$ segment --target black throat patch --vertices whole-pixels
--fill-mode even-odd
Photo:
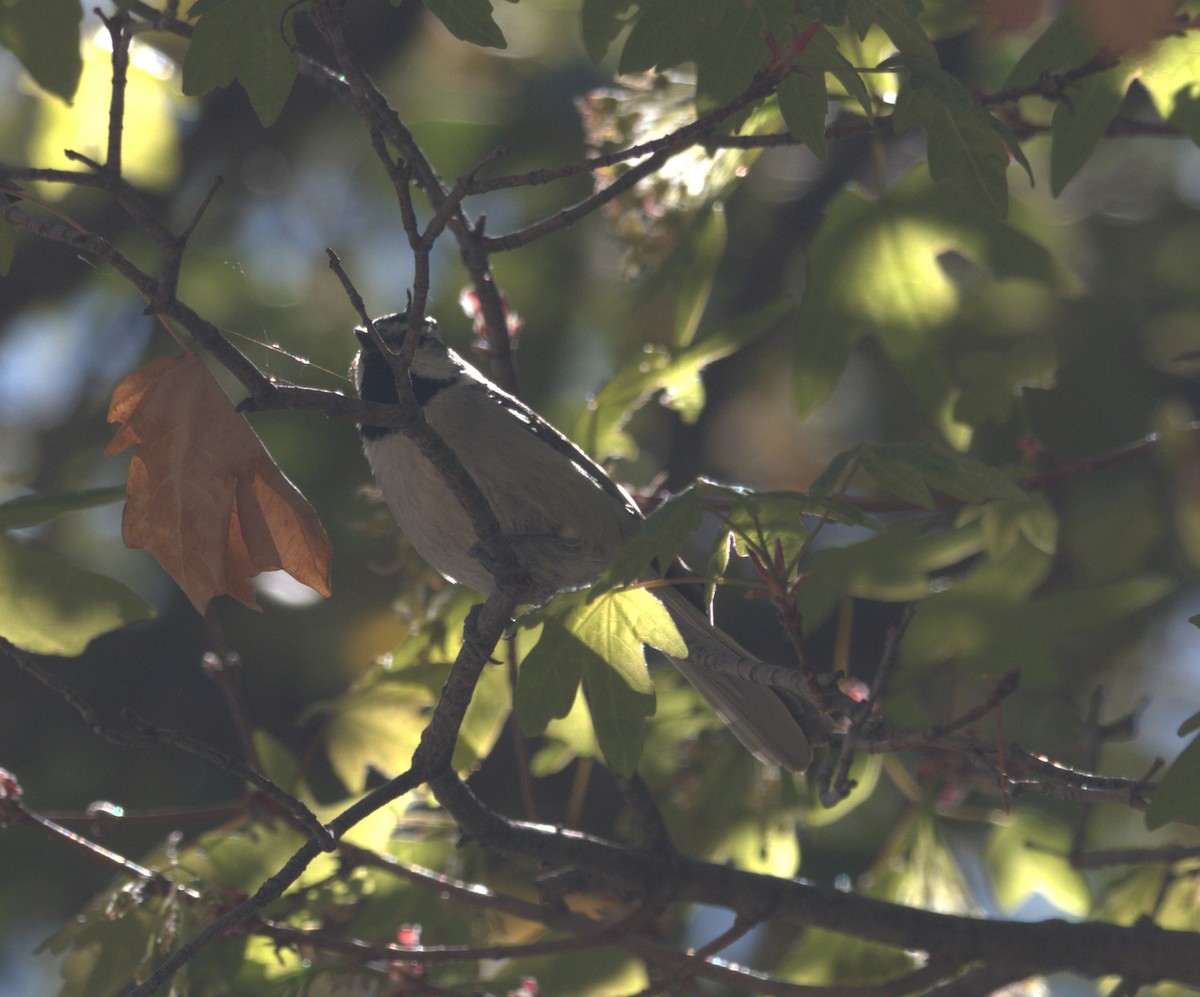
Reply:
[[[370,342],[364,344],[358,362],[361,373],[361,383],[360,396],[362,400],[375,403],[397,405],[399,401],[393,372],[387,360]],[[433,379],[414,374],[410,371],[410,378],[415,397],[419,405],[424,406],[440,391],[455,383],[453,378]],[[364,424],[359,426],[362,437],[369,440],[377,438],[399,431],[385,427]]]

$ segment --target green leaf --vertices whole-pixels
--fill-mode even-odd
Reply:
[[[990,348],[962,354],[956,361],[955,370],[962,389],[953,410],[957,419],[976,427],[988,422],[1002,423],[1009,418],[1024,390],[1031,387],[1049,389],[1055,385],[1058,367],[1057,345],[1048,337],[1032,336],[1005,342],[998,348]]]
[[[444,666],[453,662],[461,649],[463,631],[468,613],[478,601],[477,595],[466,588],[458,588],[434,603],[424,617],[409,622],[409,633],[387,659],[386,670],[392,673],[398,673],[427,666]],[[441,685],[441,672],[440,667],[434,684]]]
[[[880,487],[901,499],[922,508],[934,509],[930,487],[967,503],[978,503],[996,499],[1022,500],[1025,496],[1020,487],[1002,472],[975,459],[950,453],[940,448],[924,444],[895,443],[891,444],[862,445],[849,452],[861,468],[873,477]]]
[[[796,401],[801,415],[807,415],[829,395],[859,338],[874,336],[919,402],[952,442],[962,445],[964,427],[950,418],[957,390],[942,354],[941,336],[960,310],[961,285],[950,278],[939,260],[950,251],[978,266],[980,280],[1027,280],[1056,289],[1071,287],[1070,278],[1045,248],[1011,226],[977,212],[964,212],[916,169],[878,201],[872,201],[848,189],[832,201],[823,225],[810,248],[806,290],[798,315],[794,368]]]
[[[929,574],[948,568],[984,550],[982,532],[975,527],[925,534],[920,523],[905,523],[860,543],[822,549],[811,555],[807,569],[809,577],[799,591],[799,602],[807,627],[817,627],[823,622],[843,595],[892,602],[903,602],[928,599],[932,593]],[[904,641],[907,647],[912,631],[911,625]],[[923,619],[923,610],[915,617],[914,624]]]
[[[77,567],[58,554],[0,536],[0,634],[18,646],[37,653],[64,655],[79,655],[94,637],[130,623],[154,617],[154,610],[135,594],[115,580]]]
[[[637,15],[622,49],[617,72],[622,75],[644,72],[656,67],[665,69],[694,58],[700,31],[700,20],[691,0],[654,0],[639,4]]]
[[[466,773],[489,755],[500,735],[511,711],[512,699],[508,671],[505,666],[494,666],[485,669],[477,683],[460,728],[452,760],[453,769]]]
[[[526,615],[522,622],[540,622],[543,626],[542,642],[549,636],[548,652],[538,659],[538,647],[531,653],[536,669],[527,681],[528,656],[517,689],[517,717],[524,715],[536,726],[545,717],[565,716],[574,697],[568,698],[565,688],[577,681],[576,669],[581,669],[596,734],[605,757],[621,774],[631,774],[641,749],[643,720],[654,712],[654,687],[644,660],[643,645],[648,644],[676,657],[687,657],[687,648],[665,608],[648,591],[637,589],[610,593],[590,600],[588,591],[561,593],[544,606]],[[549,680],[554,688],[550,694],[522,689],[523,684]],[[567,669],[567,680],[551,672],[554,668]]]
[[[1096,43],[1080,23],[1072,7],[1068,7],[1024,53],[1014,66],[1001,89],[1023,88],[1034,85],[1045,75],[1079,67],[1089,62],[1096,52]]]
[[[785,77],[777,89],[779,109],[790,134],[804,143],[822,160],[826,157],[825,128],[829,105],[827,74],[832,74],[850,96],[857,99],[868,119],[873,119],[873,107],[870,95],[854,66],[842,55],[832,34],[823,27],[819,27],[794,63],[797,72]]]
[[[492,17],[493,8],[490,0],[425,0],[426,6],[443,24],[451,34],[463,41],[486,47],[505,49],[507,44],[502,32]],[[392,0],[397,7],[401,0]]]
[[[821,828],[834,823],[849,815],[870,799],[878,783],[883,767],[883,756],[879,754],[856,753],[848,776],[853,789],[849,795],[831,807],[826,807],[819,801],[819,790],[811,779],[807,784],[809,804],[804,823],[807,828]]]
[[[261,773],[286,792],[296,796],[297,788],[301,781],[301,769],[298,759],[279,741],[263,730],[256,729],[252,733],[252,738]]]
[[[1125,925],[1133,925],[1149,915],[1161,929],[1195,932],[1200,929],[1200,907],[1196,903],[1193,876],[1178,876],[1173,865],[1165,863],[1152,863],[1136,867],[1103,892],[1096,907],[1091,911],[1091,919]]]
[[[1012,913],[1033,895],[1041,895],[1064,913],[1083,918],[1092,906],[1087,880],[1079,870],[1072,868],[1067,855],[1070,849],[1070,834],[1066,828],[1026,811],[1017,811],[995,829],[984,850],[984,860],[991,875],[997,900],[1005,913]]]
[[[987,550],[992,557],[1001,557],[1012,551],[1020,541],[1026,542],[1035,550],[1047,555],[1054,555],[1057,549],[1059,525],[1058,516],[1044,495],[1024,495],[1019,498],[997,500],[990,502],[980,510],[980,521]]]
[[[1004,142],[993,126],[991,115],[972,99],[966,87],[933,65],[910,59],[908,78],[899,93],[894,114],[894,124],[898,133],[920,125],[926,133],[928,166],[931,177],[959,200],[960,205],[970,210],[982,209],[996,218],[1003,218],[1007,212],[1008,193],[1006,176],[1009,154]]]
[[[17,228],[6,220],[0,217],[0,276],[6,276],[11,269],[15,256],[15,248],[17,233]]]
[[[716,23],[705,26],[695,57],[697,65],[696,108],[701,113],[727,103],[747,89],[756,72],[765,66],[770,56],[769,48],[762,36],[762,16],[754,4],[728,3]],[[745,118],[743,113],[726,122],[726,128],[735,128]]]
[[[238,0],[197,0],[189,7],[186,15],[188,19],[194,21],[200,17],[222,6],[229,4],[238,2]]]
[[[609,567],[591,587],[590,598],[596,598],[615,589],[633,584],[649,571],[662,572],[675,561],[687,540],[701,525],[704,495],[695,485],[656,508],[642,524],[637,534],[628,541]]]
[[[590,656],[584,659],[584,679],[588,704],[600,749],[609,765],[625,778],[631,777],[636,769],[643,745],[645,733],[645,720],[654,713],[655,703],[653,695],[639,692],[631,687],[618,672]]]
[[[768,816],[756,815],[746,816],[730,828],[714,850],[710,860],[762,875],[790,878],[797,875],[800,863],[800,848],[795,819],[790,815],[776,813]]]
[[[632,0],[584,0],[581,11],[581,31],[587,53],[594,63],[598,63],[604,58],[610,45],[620,32],[624,25],[623,16],[632,4]]]
[[[794,65],[803,73],[821,74],[830,73],[835,77],[849,96],[857,100],[868,120],[874,120],[874,107],[871,97],[861,77],[850,61],[842,54],[833,35],[822,25],[811,38]],[[824,24],[830,23],[823,19]]]
[[[787,560],[793,559],[807,540],[808,533],[803,517],[824,518],[847,525],[861,526],[876,530],[881,528],[878,523],[850,503],[793,492],[748,492],[743,490],[724,488],[714,494],[717,487],[705,482],[706,497],[710,503],[724,493],[727,497],[728,510],[724,515],[724,523],[733,536],[736,549],[744,557],[751,544],[758,554],[770,560],[778,542]]]
[[[39,86],[69,103],[75,93],[82,73],[82,60],[80,48],[80,28],[83,7],[75,0],[5,0],[0,6],[0,44],[12,52]]]
[[[531,760],[531,770],[535,776],[542,777],[558,773],[575,758],[601,758],[594,727],[590,717],[582,687],[581,686],[566,717],[550,721],[545,732],[546,745]]]
[[[844,451],[833,458],[822,473],[816,478],[810,486],[809,493],[815,497],[825,497],[830,495],[838,488],[844,488],[850,482],[843,484],[848,468],[851,475],[857,471],[857,449]]]
[[[923,470],[904,458],[896,459],[874,452],[872,448],[865,447],[859,460],[860,465],[875,481],[879,487],[904,501],[921,508],[933,510],[934,502]]]
[[[900,820],[881,853],[875,860],[866,891],[867,895],[911,907],[963,915],[977,913],[971,890],[954,854],[940,834],[940,830],[930,807],[911,810],[906,819]]]
[[[185,95],[196,96],[214,88],[227,86],[237,79],[242,84],[260,121],[267,126],[277,119],[292,88],[299,66],[298,56],[287,43],[285,17],[295,10],[294,0],[229,0],[223,4],[207,7],[196,25],[184,59],[182,88]]]
[[[788,76],[782,81],[777,90],[780,110],[789,134],[809,147],[816,156],[822,160],[826,158],[825,121],[828,110],[828,93],[823,72],[808,76],[797,73]]]
[[[676,320],[673,339],[675,345],[681,347],[692,343],[708,303],[718,267],[724,254],[727,236],[725,213],[719,202],[702,207],[692,225],[691,232],[671,257],[670,266],[676,278]]]
[[[76,918],[47,942],[45,948],[61,957],[59,971],[63,986],[56,992],[62,997],[91,997],[98,994],[116,994],[127,991],[131,982],[139,972],[146,972],[156,950],[153,941],[168,914],[166,898],[158,897],[138,901],[129,890],[107,891],[95,900]],[[195,929],[203,926],[204,916],[193,912],[180,914],[180,930]],[[171,910],[178,911],[180,906],[176,903]]]
[[[1152,831],[1174,821],[1196,825],[1200,825],[1200,794],[1196,791],[1200,783],[1200,736],[1192,740],[1166,770],[1155,791],[1145,816],[1146,826]]]
[[[1052,194],[1057,197],[1091,155],[1123,101],[1129,81],[1129,72],[1115,69],[1090,76],[1064,90],[1063,100],[1056,107],[1051,124],[1052,143],[1050,169]]]
[[[326,735],[327,752],[334,772],[351,793],[361,792],[365,786],[368,769],[374,769],[390,777],[407,770],[435,699],[428,688],[414,684],[391,681],[378,681],[353,688],[324,708],[329,717]]]
[[[888,36],[901,53],[914,56],[936,63],[937,57],[931,41],[917,20],[912,6],[904,0],[850,0],[846,8],[847,17],[861,38],[865,36],[868,28],[876,23]]]
[[[1182,737],[1195,731],[1200,730],[1200,711],[1187,719],[1181,724],[1177,732],[1178,736]]]
[[[546,995],[622,995],[643,992],[653,985],[645,962],[617,947],[609,945],[581,948],[571,953],[570,958],[552,955],[505,959],[499,972],[491,978],[486,989],[475,987],[474,992],[484,994],[521,994],[521,979],[532,978],[537,984],[523,989]],[[375,997],[368,985],[358,989],[366,992],[363,997]],[[396,994],[396,987],[382,993]]]
[[[551,720],[566,717],[574,704],[583,672],[583,659],[592,652],[559,619],[545,619],[539,641],[521,663],[514,699],[515,714],[522,731],[529,736],[541,734]]]
[[[1137,77],[1149,93],[1161,117],[1169,124],[1178,128],[1190,137],[1194,143],[1200,144],[1200,96],[1197,92],[1197,83],[1200,79],[1200,40],[1194,31],[1187,31],[1177,35],[1162,39],[1141,63]]]
[[[1036,600],[1027,596],[1048,575],[1052,562],[1048,556],[1029,547],[1018,547],[1003,558],[992,559],[961,583],[927,598],[906,633],[901,655],[905,666],[918,669],[952,660],[975,674],[1001,675],[1019,663],[1026,686],[1056,680],[1055,654],[1061,642],[1077,631],[1090,631],[1153,605],[1171,592],[1171,583],[1157,576],[1136,577],[1117,583],[1058,593]]]
[[[593,600],[584,599],[571,619],[571,626],[577,636],[595,650],[625,681],[632,689],[644,695],[653,696],[653,686],[642,652],[642,644],[649,645],[671,656],[687,657],[687,648],[665,607],[646,589],[634,589],[612,593]]]
[[[65,513],[115,503],[123,500],[125,496],[125,486],[113,486],[64,493],[23,495],[0,504],[0,530],[8,530],[33,526],[47,521]]]
[[[796,493],[777,492],[773,493],[746,493],[738,495],[724,518],[725,525],[732,535],[738,554],[745,557],[751,548],[761,557],[768,560],[772,557],[777,543],[789,563],[798,553],[809,536],[802,517],[811,513],[814,503],[808,496]]]
[[[637,455],[636,445],[623,428],[635,412],[661,392],[663,403],[679,412],[685,422],[695,422],[702,412],[705,399],[701,373],[708,365],[737,351],[778,323],[794,306],[786,299],[781,299],[726,324],[673,357],[661,352],[644,352],[635,364],[620,371],[594,395],[571,434],[589,454],[598,459],[616,456],[629,458]]]

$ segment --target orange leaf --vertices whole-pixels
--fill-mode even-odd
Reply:
[[[127,546],[148,549],[202,614],[213,597],[227,593],[254,609],[258,608],[249,579],[262,571],[282,569],[322,594],[329,595],[330,542],[315,512],[273,461],[243,416],[239,414],[195,353],[159,359],[123,380],[114,391],[107,421],[124,423],[105,452],[111,455],[137,444],[129,472],[121,533]]]

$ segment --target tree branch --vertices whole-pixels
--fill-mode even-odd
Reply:
[[[648,890],[676,901],[710,904],[737,910],[770,909],[773,919],[804,926],[816,926],[908,950],[925,951],[940,965],[965,967],[979,962],[1014,973],[1013,979],[1050,971],[1074,971],[1090,977],[1119,975],[1135,964],[1146,981],[1169,980],[1200,987],[1200,949],[1192,932],[1168,931],[1146,921],[1129,928],[1105,923],[1070,923],[1062,921],[1011,922],[962,917],[906,907],[859,895],[702,862],[678,855],[667,861],[661,854],[637,851],[585,834],[507,820],[483,805],[453,773],[446,772],[430,781],[438,799],[468,833],[500,852],[581,868],[610,886],[642,893]]]

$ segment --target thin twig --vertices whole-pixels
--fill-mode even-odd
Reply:
[[[124,710],[123,715],[136,727],[141,741],[147,744],[164,743],[204,759],[212,765],[250,783],[281,806],[299,826],[309,833],[323,851],[334,851],[335,842],[331,834],[307,806],[249,765],[213,748],[185,732],[159,727]]]
[[[854,787],[849,775],[854,760],[855,748],[872,716],[880,713],[886,688],[897,659],[899,644],[915,614],[915,607],[910,604],[905,607],[899,619],[888,628],[884,645],[868,697],[850,708],[850,724],[846,736],[839,741],[837,765],[829,779],[824,778],[829,772],[829,765],[823,773],[820,795],[823,806],[830,807],[848,796]]]
[[[761,913],[752,915],[739,913],[731,926],[700,947],[689,951],[689,955],[702,960],[706,960],[743,937],[765,919]],[[634,997],[654,997],[674,987],[689,977],[688,967],[685,963],[655,980],[651,980],[648,986],[634,995]]]
[[[180,890],[193,899],[201,897],[198,891],[171,881],[160,872],[147,867],[70,830],[54,820],[27,808],[19,801],[8,800],[6,804],[6,810],[16,810],[20,818],[31,822],[59,841],[64,841],[90,857],[159,888],[165,887]]]
[[[110,35],[112,52],[112,70],[105,170],[115,176],[122,175],[122,141],[129,59],[130,34],[129,30],[130,20],[128,14],[120,11],[111,17],[106,16],[99,8],[94,11],[99,17]]]
[[[123,716],[135,726],[135,734],[115,730],[103,721],[95,709],[67,683],[5,638],[0,637],[0,649],[23,670],[54,691],[78,713],[96,735],[112,743],[125,747],[165,743],[202,758],[214,766],[252,784],[276,801],[317,840],[324,851],[332,850],[334,842],[320,822],[305,805],[249,766],[207,745],[187,733],[160,728],[125,711]]]
[[[458,732],[480,674],[492,650],[510,620],[517,601],[498,587],[483,605],[476,607],[468,617],[466,637],[414,755],[412,768],[355,802],[325,826],[336,840],[363,819],[416,788],[434,774],[448,771]],[[131,997],[145,997],[153,993],[206,946],[229,931],[239,928],[278,897],[300,876],[320,851],[315,839],[310,837],[275,874],[265,881],[253,895],[215,920],[160,964],[146,981],[132,992]]]

